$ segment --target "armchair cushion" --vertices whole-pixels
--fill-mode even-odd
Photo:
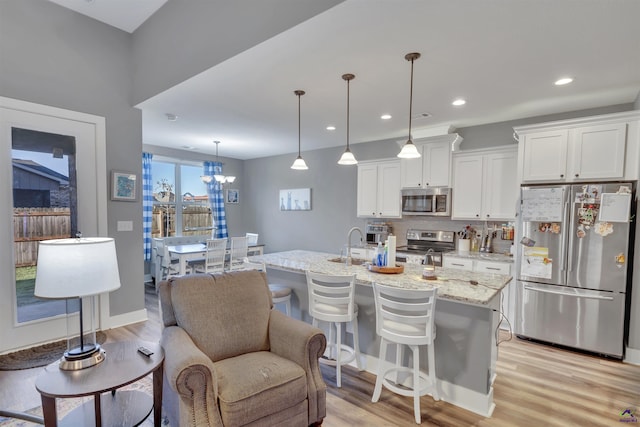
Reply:
[[[307,396],[307,385],[305,371],[295,363],[269,352],[261,352],[249,353],[219,361],[214,364],[218,380],[219,400],[220,411],[224,425],[244,425],[263,417],[283,411],[305,400]]]

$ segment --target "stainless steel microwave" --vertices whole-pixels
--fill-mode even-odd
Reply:
[[[402,215],[408,215],[439,216],[450,216],[451,204],[451,188],[445,187],[433,187],[435,188],[411,189],[406,189],[402,190]]]

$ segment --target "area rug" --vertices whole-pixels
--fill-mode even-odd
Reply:
[[[58,360],[62,357],[67,347],[67,340],[63,340],[42,345],[0,356],[0,370],[14,370],[29,369],[37,367],[45,366]],[[99,330],[96,334],[96,341],[102,345],[106,340],[106,334]]]
[[[81,398],[56,399],[57,416],[59,420],[71,411],[86,402],[93,399],[92,397],[85,397]],[[134,390],[143,391],[151,395],[153,387],[152,382],[152,376],[150,375],[134,383],[123,387],[117,390]],[[0,427],[32,427],[39,424],[35,424],[25,421],[0,417]],[[42,417],[42,408],[39,406],[24,412],[34,416]],[[140,426],[143,427],[153,427],[153,411]],[[163,415],[161,425],[165,427],[171,427],[167,418]]]

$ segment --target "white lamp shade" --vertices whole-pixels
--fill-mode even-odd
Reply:
[[[231,183],[233,183],[235,181],[236,177],[234,176],[226,176],[226,182]]]
[[[204,175],[200,177],[203,183],[207,184],[211,182],[212,182],[213,178],[212,176]]]
[[[298,170],[307,170],[308,168],[304,160],[301,156],[298,156],[291,167],[291,169]]]
[[[90,296],[112,291],[121,287],[114,238],[93,237],[91,238],[76,238],[48,240],[39,243],[35,288],[34,295],[40,297],[57,299]]]
[[[347,149],[342,155],[338,162],[338,164],[343,165],[353,165],[358,163],[351,151]]]
[[[402,158],[417,158],[421,157],[421,156],[415,145],[411,140],[408,140],[402,148],[401,151],[397,156],[397,157]]]

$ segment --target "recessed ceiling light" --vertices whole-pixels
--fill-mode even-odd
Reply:
[[[177,115],[169,113],[164,114],[166,115],[168,121],[176,121],[178,117]]]
[[[465,100],[461,98],[454,100],[452,103],[452,105],[457,106],[461,106],[466,104],[466,100]]]
[[[393,117],[389,114],[384,114],[379,117],[383,120],[388,120],[392,118]]]
[[[329,126],[328,127],[327,125],[326,130],[332,131],[336,130],[336,127],[331,125]]]
[[[565,85],[571,83],[573,80],[573,78],[569,77],[564,77],[566,78],[562,78],[556,81],[555,84],[556,85],[560,86],[561,85]]]

